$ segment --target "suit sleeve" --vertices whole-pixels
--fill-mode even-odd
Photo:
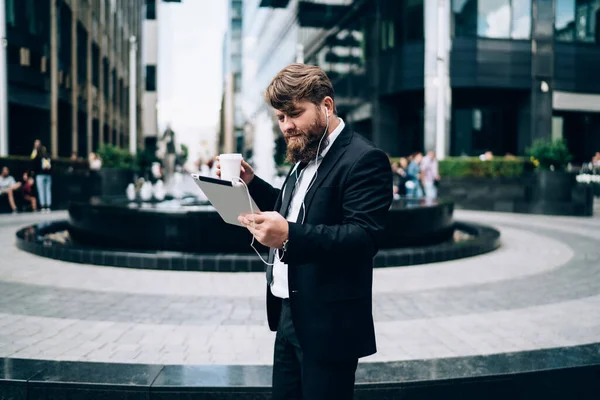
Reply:
[[[379,149],[370,149],[361,155],[353,165],[346,181],[342,196],[343,218],[342,225],[318,225],[289,223],[289,237],[288,248],[284,255],[283,261],[289,264],[296,263],[300,264],[312,262],[327,256],[342,254],[346,257],[353,256],[363,257],[368,256],[374,256],[378,251],[379,243],[384,231],[386,216],[393,198],[392,173],[387,156]]]
[[[261,211],[273,211],[275,204],[280,192],[280,189],[276,189],[268,183],[257,176],[255,176],[250,183],[248,187],[251,196],[254,200]]]

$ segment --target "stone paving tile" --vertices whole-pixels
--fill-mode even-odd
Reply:
[[[386,281],[397,280],[375,294],[374,310],[379,353],[362,360],[367,362],[497,353],[590,343],[600,341],[600,265],[596,261],[600,259],[600,219],[524,216],[459,211],[457,218],[495,225],[503,230],[505,246],[502,250],[472,259],[411,268],[395,268],[375,271],[388,273]],[[213,296],[187,291],[180,295],[174,290],[181,279],[179,275],[170,273],[155,275],[156,271],[126,271],[129,276],[148,276],[144,290],[148,291],[155,285],[157,293],[119,291],[132,285],[113,285],[110,290],[92,290],[97,274],[118,279],[122,270],[112,268],[77,265],[39,258],[13,249],[10,264],[0,263],[0,356],[70,360],[180,364],[271,364],[274,335],[266,326],[263,293],[255,294],[245,291],[239,296]],[[236,285],[246,280],[246,287],[263,280],[262,274],[199,275],[212,284],[222,280]],[[26,219],[11,215],[7,224],[0,218],[0,240],[8,238]],[[65,286],[53,287],[51,283],[68,276],[71,271],[78,273],[82,288],[77,288],[75,279]],[[165,291],[160,277],[176,276]],[[450,272],[432,285],[442,270]],[[416,285],[408,288],[403,276]],[[18,279],[12,279],[14,270],[18,272]],[[471,275],[478,272],[482,275],[474,279]],[[50,272],[39,274],[46,266]],[[501,268],[503,273],[494,275]]]
[[[115,293],[166,295],[218,298],[225,297],[264,297],[265,285],[264,275],[260,273],[225,273],[141,270],[84,265],[42,258],[19,250],[15,247],[7,249],[6,256],[14,262],[0,265],[0,280],[7,282],[16,282],[61,288],[66,288]],[[503,228],[503,247],[495,252],[471,258],[421,266],[417,268],[397,268],[375,269],[374,274],[374,293],[389,292],[410,292],[443,287],[458,287],[470,284],[492,282],[539,273],[562,265],[573,256],[572,250],[558,240],[513,228]],[[20,225],[16,224],[10,229],[0,229],[0,242],[4,236],[7,241],[14,241],[14,230]]]
[[[582,344],[599,341],[600,323],[597,311],[600,306],[600,295],[565,302],[516,310],[407,321],[377,322],[376,327],[379,352],[363,361],[385,361],[403,359],[434,358],[459,355],[486,354]],[[272,361],[272,350],[274,335],[264,327],[232,326],[221,326],[208,329],[204,327],[152,325],[135,325],[115,322],[108,332],[90,341],[74,341],[69,339],[68,328],[59,335],[28,344],[24,343],[1,349],[5,356],[25,358],[45,358],[71,360],[89,360],[105,362],[127,362],[178,363],[194,364],[205,363],[219,363],[268,364]],[[145,332],[146,343],[131,343],[124,339],[129,332]],[[94,326],[93,322],[73,321],[68,325],[79,332]],[[52,325],[57,319],[30,317],[39,325]],[[587,327],[581,327],[578,322],[583,319],[590,321]],[[555,322],[558,314],[563,315],[560,325]]]
[[[217,298],[178,296],[144,295],[64,289],[0,281],[0,292],[6,295],[0,298],[0,309],[1,313],[101,321],[197,325],[265,325],[265,303],[263,297],[239,298],[235,297]],[[560,267],[541,273],[495,282],[404,293],[375,293],[374,298],[374,317],[376,321],[406,320],[424,317],[435,317],[519,308],[590,296],[600,293],[600,268],[590,268],[583,260],[600,255],[600,251],[595,240],[585,237],[563,238],[576,255]],[[545,235],[555,239],[563,234],[549,231]],[[529,228],[540,233],[539,228]]]

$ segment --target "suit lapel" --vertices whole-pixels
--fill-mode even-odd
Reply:
[[[294,164],[290,169],[286,178],[281,188],[280,192],[278,196],[273,211],[279,211],[281,207],[284,191],[292,173],[296,167]],[[275,252],[273,248],[269,248],[268,264],[273,264],[275,257]],[[267,280],[272,279],[272,265],[267,265]],[[269,274],[270,276],[271,278],[269,278]]]
[[[309,208],[317,189],[318,189],[345,152],[347,146],[351,141],[353,134],[346,126],[334,142],[322,161],[317,170],[316,179],[305,196],[304,201],[304,208],[303,212],[300,212],[297,222],[302,220],[301,217],[308,212]]]
[[[296,166],[292,165],[284,182],[281,188],[280,192],[278,196],[273,210],[275,211],[279,211],[280,207],[281,208],[284,191],[291,175],[294,170]]]

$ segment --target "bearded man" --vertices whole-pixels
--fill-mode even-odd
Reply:
[[[393,198],[392,172],[387,155],[361,136],[351,131],[337,115],[332,84],[325,73],[319,67],[293,63],[280,71],[273,79],[265,93],[266,100],[274,109],[287,145],[287,160],[293,165],[281,191],[256,176],[248,162],[242,161],[241,177],[247,185],[251,195],[262,212],[243,216],[238,219],[259,242],[271,249],[267,271],[267,309],[269,328],[276,333],[273,370],[273,399],[331,399],[344,400],[353,398],[355,375],[358,359],[376,353],[376,348],[372,309],[372,288],[373,260],[383,233],[387,213]]]

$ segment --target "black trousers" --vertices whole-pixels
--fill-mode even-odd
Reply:
[[[290,304],[288,299],[284,299],[279,323],[276,335],[274,351],[273,380],[273,400],[319,400],[324,399],[349,400],[353,399],[355,376],[358,360],[338,362],[327,362],[312,360],[304,356],[296,335],[292,319]]]

